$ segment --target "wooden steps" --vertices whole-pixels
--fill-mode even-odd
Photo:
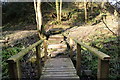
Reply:
[[[56,57],[56,58],[47,59],[47,61],[46,61],[44,66],[42,70],[42,74],[40,80],[79,80],[79,78],[76,74],[76,70],[70,58],[60,58]],[[48,40],[48,54],[50,54],[52,58],[53,57],[54,57],[58,54],[64,54],[66,49],[67,49],[67,46],[64,41],[64,37],[61,35],[52,35],[54,36],[50,36]]]
[[[45,65],[42,71],[42,74],[40,80],[79,80],[79,78],[76,74],[76,69],[75,69],[73,64],[70,58],[50,58],[52,59],[48,59],[45,63]]]
[[[50,36],[48,40],[50,44],[58,44],[64,41],[64,37],[61,35],[54,35]]]
[[[48,49],[52,48],[57,49],[67,48],[67,45],[65,44],[50,44],[49,46],[48,44]]]
[[[64,41],[64,37],[61,35],[53,35],[49,37],[48,42],[48,56],[53,57],[55,57],[59,54],[65,53],[64,52],[67,48],[67,46]]]

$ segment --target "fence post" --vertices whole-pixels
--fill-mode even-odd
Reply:
[[[47,50],[47,40],[44,40],[43,47],[44,45],[44,49],[45,57],[45,61],[46,61],[48,57],[46,56],[48,55]]]
[[[80,46],[77,42],[77,53],[76,57],[77,55],[76,65],[77,75],[80,76],[81,72],[81,44]]]
[[[39,44],[37,47],[36,45],[36,55],[37,65],[38,69],[37,67],[38,71],[38,78],[40,78],[41,74],[41,67],[42,69],[41,62],[41,56],[40,51],[41,53],[40,46]]]
[[[98,80],[104,80],[102,79],[107,80],[108,80],[109,72],[109,60],[104,60],[98,59],[98,72],[97,76]]]
[[[73,45],[73,41],[70,37],[70,57],[72,60],[73,54],[73,47],[72,49]]]
[[[16,62],[12,60],[9,60],[7,61],[8,65],[9,77],[15,80],[20,80],[21,78],[21,73],[20,66],[20,62],[18,61]]]

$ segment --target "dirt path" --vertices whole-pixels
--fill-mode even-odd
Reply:
[[[90,37],[93,36],[97,36],[102,37],[102,35],[105,35],[106,37],[112,35],[113,35],[112,32],[109,31],[108,28],[106,28],[105,24],[102,22],[99,23],[99,24],[91,26],[92,25],[86,25],[72,28],[72,29],[66,31],[66,34],[67,32],[68,36],[72,36],[71,37],[79,39],[80,41],[84,41],[88,40],[89,42]],[[111,16],[109,16],[107,17],[108,21],[106,21],[108,27],[116,34],[117,33],[118,23],[115,19],[111,19]]]
[[[39,40],[38,35],[36,30],[29,30],[26,28],[27,29],[19,30],[12,30],[14,31],[10,30],[2,32],[3,40],[7,39],[8,41],[8,43],[1,45],[4,47],[5,46],[9,46],[14,47],[12,46],[22,45],[26,47],[29,46],[29,45],[34,43]],[[33,26],[32,26],[30,27],[35,27]],[[30,28],[29,26],[28,28]]]

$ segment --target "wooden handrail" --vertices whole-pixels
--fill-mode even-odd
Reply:
[[[110,58],[110,56],[102,52],[97,49],[90,46],[83,44],[85,43],[79,42],[79,41],[74,39],[74,41],[82,46],[95,55],[102,60],[109,60]]]
[[[41,59],[40,51],[41,53],[40,48],[42,43],[44,42],[45,44],[45,41],[43,40],[39,40],[39,41],[31,45],[25,49],[19,52],[18,54],[14,55],[7,60],[8,65],[8,69],[10,78],[11,78],[15,80],[21,80],[21,71],[20,67],[21,69],[20,65],[20,61],[19,60],[31,50],[35,47],[36,49],[36,57],[37,63],[38,69],[37,67],[38,71],[38,79],[40,77],[41,73],[41,61],[40,57]],[[47,52],[46,50],[45,52]]]
[[[12,61],[11,60],[15,62],[16,62],[20,59],[32,49],[43,42],[43,40],[41,40],[31,45],[25,49],[19,52],[18,54],[14,55],[8,59],[8,61]]]
[[[109,60],[110,58],[110,56],[102,52],[97,49],[92,47],[85,44],[80,41],[78,41],[78,40],[71,37],[70,38],[72,39],[77,43],[82,46],[95,55],[102,60]],[[63,34],[66,38],[68,36],[64,34]]]
[[[77,44],[77,52],[76,57],[77,55],[76,63],[76,67],[77,73],[80,77],[81,71],[81,56],[82,58],[81,54],[81,50],[82,50],[81,46],[82,46],[92,53],[93,54],[98,57],[98,66],[97,79],[99,80],[103,80],[103,79],[107,80],[109,75],[109,64],[110,56],[102,52],[97,49],[87,45],[78,40],[74,38],[68,37],[69,38],[70,38],[76,42]],[[66,37],[68,36],[65,34],[61,34]],[[71,56],[71,53],[70,54]]]

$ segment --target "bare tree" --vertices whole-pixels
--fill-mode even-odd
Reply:
[[[120,36],[120,14],[118,14],[118,36]]]
[[[60,0],[60,5],[58,1],[59,0],[56,0],[56,7],[57,17],[57,21],[61,21],[61,17],[62,9],[62,0]]]
[[[87,6],[88,2],[85,0],[84,1],[84,5],[85,17],[85,21],[86,23],[88,19],[87,10]]]
[[[58,0],[56,0],[56,7],[57,17],[57,21],[61,20],[60,19],[59,14],[60,13],[59,10],[59,4]]]
[[[41,33],[42,29],[41,31],[42,27],[41,29],[42,23],[42,19],[41,6],[41,0],[34,0],[34,5],[36,16],[37,27],[38,33],[40,38],[43,38],[41,37]]]
[[[61,22],[61,18],[62,10],[62,0],[60,0],[60,20]]]
[[[105,3],[104,0],[101,4],[101,8],[104,8]]]

